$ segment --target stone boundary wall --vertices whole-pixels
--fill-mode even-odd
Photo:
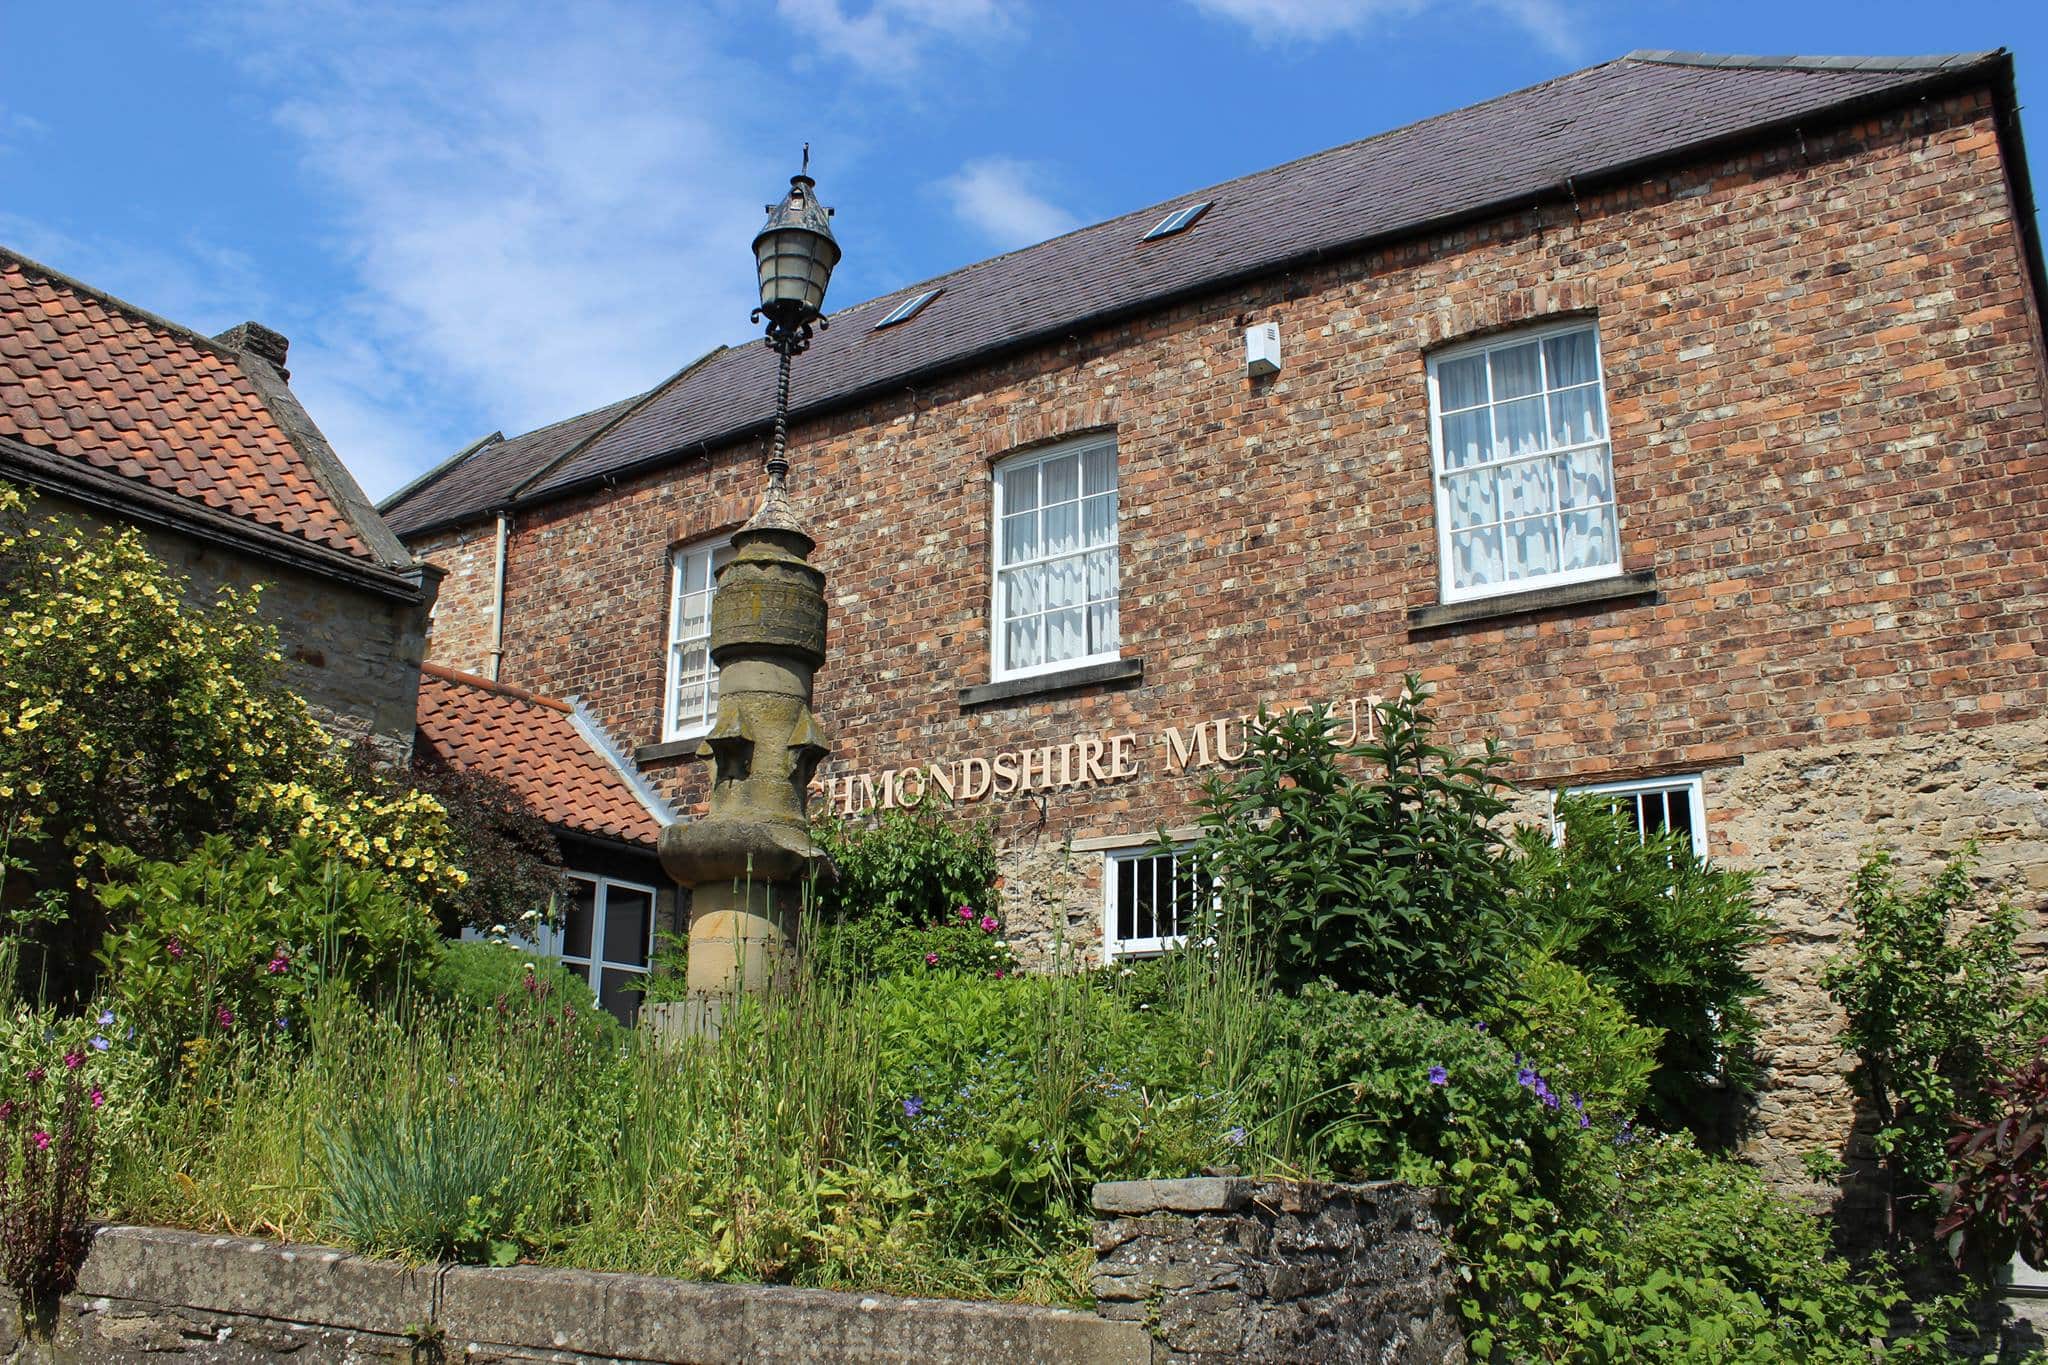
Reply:
[[[1104,1183],[1094,1188],[1096,1262],[1091,1281],[1100,1315],[1116,1321],[1146,1323],[1174,1365],[1234,1361],[1373,1362],[1377,1365],[1445,1365],[1467,1359],[1452,1293],[1456,1273],[1430,1193],[1393,1182],[1347,1185],[1216,1178]]]
[[[24,1336],[14,1300],[0,1289],[0,1365],[143,1362],[167,1354],[227,1365],[274,1361],[662,1362],[666,1365],[725,1365],[729,1362],[1042,1362],[1046,1365],[1149,1365],[1198,1360],[1371,1360],[1391,1365],[1464,1359],[1449,1301],[1449,1258],[1426,1196],[1403,1185],[1317,1186],[1243,1180],[1196,1179],[1097,1186],[1100,1313],[1043,1307],[676,1280],[542,1267],[405,1266],[330,1249],[150,1227],[110,1226],[99,1229],[75,1291],[64,1298],[49,1332]]]

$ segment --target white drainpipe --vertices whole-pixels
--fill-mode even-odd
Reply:
[[[497,514],[494,577],[493,642],[490,654],[489,678],[494,681],[500,681],[503,655],[505,593],[509,521],[506,513]]]

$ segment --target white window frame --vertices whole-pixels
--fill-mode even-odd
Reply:
[[[991,471],[991,498],[993,513],[991,525],[990,636],[991,678],[996,681],[1049,674],[1118,660],[1121,656],[1121,475],[1116,463],[1117,445],[1114,433],[1103,433],[1011,455],[993,464]],[[1008,619],[1004,610],[1004,574],[1007,569],[1052,563],[1108,548],[1116,554],[1118,587],[1117,647],[1080,656],[1018,668],[1009,667],[1007,656]],[[1104,447],[1110,452],[1114,482],[1110,490],[1113,503],[1109,542],[1104,546],[1082,546],[1068,555],[1046,555],[1014,565],[1003,563],[1004,517],[1003,475],[1006,471],[1072,454],[1082,455],[1078,503],[1085,500],[1085,452]],[[1087,609],[1084,568],[1082,615],[1084,638],[1087,627]]]
[[[1538,589],[1621,576],[1623,525],[1614,471],[1613,433],[1608,411],[1603,348],[1596,319],[1583,315],[1554,322],[1519,328],[1434,352],[1427,357],[1427,381],[1432,468],[1432,490],[1437,526],[1440,601],[1447,603],[1502,596]],[[1576,331],[1586,331],[1592,335],[1603,439],[1543,449],[1542,454],[1518,459],[1548,458],[1603,446],[1607,451],[1609,484],[1614,493],[1615,558],[1612,562],[1489,584],[1460,587],[1456,585],[1447,474],[1470,472],[1471,468],[1449,471],[1444,457],[1443,410],[1439,389],[1439,368],[1443,363]],[[1551,517],[1559,516],[1554,474]],[[1546,374],[1542,395],[1550,393]],[[1491,372],[1488,368],[1489,399],[1491,394]]]
[[[1180,859],[1194,846],[1189,842],[1176,842],[1163,849],[1156,843],[1137,844],[1104,850],[1102,867],[1103,933],[1103,958],[1105,962],[1157,956],[1170,951],[1185,941],[1186,934],[1158,935],[1146,938],[1121,939],[1118,935],[1118,869],[1121,864],[1163,856],[1175,859],[1177,875]]]
[[[654,940],[660,909],[659,893],[656,887],[600,874],[571,871],[565,874],[568,879],[593,885],[590,955],[588,960],[569,956],[564,950],[566,906],[558,906],[556,914],[540,927],[537,951],[572,968],[580,968],[594,996],[602,1000],[602,977],[606,970],[629,972],[643,977],[651,974]],[[646,962],[638,964],[608,960],[604,954],[609,895],[613,888],[643,893],[648,897],[648,932],[644,950]]]
[[[1707,828],[1705,814],[1703,774],[1686,774],[1577,786],[1568,789],[1568,794],[1640,798],[1646,795],[1681,791],[1686,794],[1690,821],[1688,832],[1694,857],[1703,861],[1707,855]],[[1637,826],[1639,833],[1643,826],[1639,817]]]
[[[665,661],[662,712],[662,734],[664,743],[700,737],[709,731],[715,719],[717,671],[709,656],[710,595],[715,591],[717,570],[730,558],[731,543],[728,537],[703,539],[674,547],[668,555],[669,603],[665,633]],[[705,642],[707,675],[703,686],[708,702],[703,720],[684,725],[678,721],[678,666],[682,647],[700,638]],[[705,634],[684,640],[676,635],[681,623],[685,564],[694,556],[707,556]]]

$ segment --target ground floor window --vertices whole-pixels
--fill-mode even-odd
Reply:
[[[1642,837],[1670,831],[1680,834],[1695,857],[1706,856],[1706,835],[1702,778],[1696,774],[1644,780],[1597,784],[1573,789],[1573,794],[1609,796]]]
[[[569,873],[570,892],[551,926],[540,931],[539,952],[560,958],[565,965],[585,976],[601,1005],[625,1023],[633,1023],[641,997],[636,987],[649,973],[657,893],[653,887],[586,873]]]
[[[1103,877],[1105,909],[1104,959],[1156,955],[1176,946],[1195,921],[1197,910],[1213,899],[1205,881],[1183,847],[1165,851],[1147,848],[1106,852]]]

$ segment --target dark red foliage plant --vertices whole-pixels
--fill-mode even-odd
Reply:
[[[25,1088],[18,1096],[0,1101],[0,1280],[18,1293],[28,1313],[43,1313],[74,1284],[90,1243],[89,1198],[94,1146],[94,1115],[87,1085],[74,1071],[57,1080],[38,1071],[30,1071]]]
[[[2048,1144],[2048,1038],[2036,1045],[2034,1059],[1985,1085],[1984,1094],[1994,1116],[1989,1121],[1956,1117],[1957,1130],[1948,1142],[1952,1179],[1938,1188],[1944,1210],[1934,1231],[1959,1266],[1990,1274],[2017,1250],[2031,1265],[2048,1268],[2048,1160],[2044,1160],[2044,1144]]]

